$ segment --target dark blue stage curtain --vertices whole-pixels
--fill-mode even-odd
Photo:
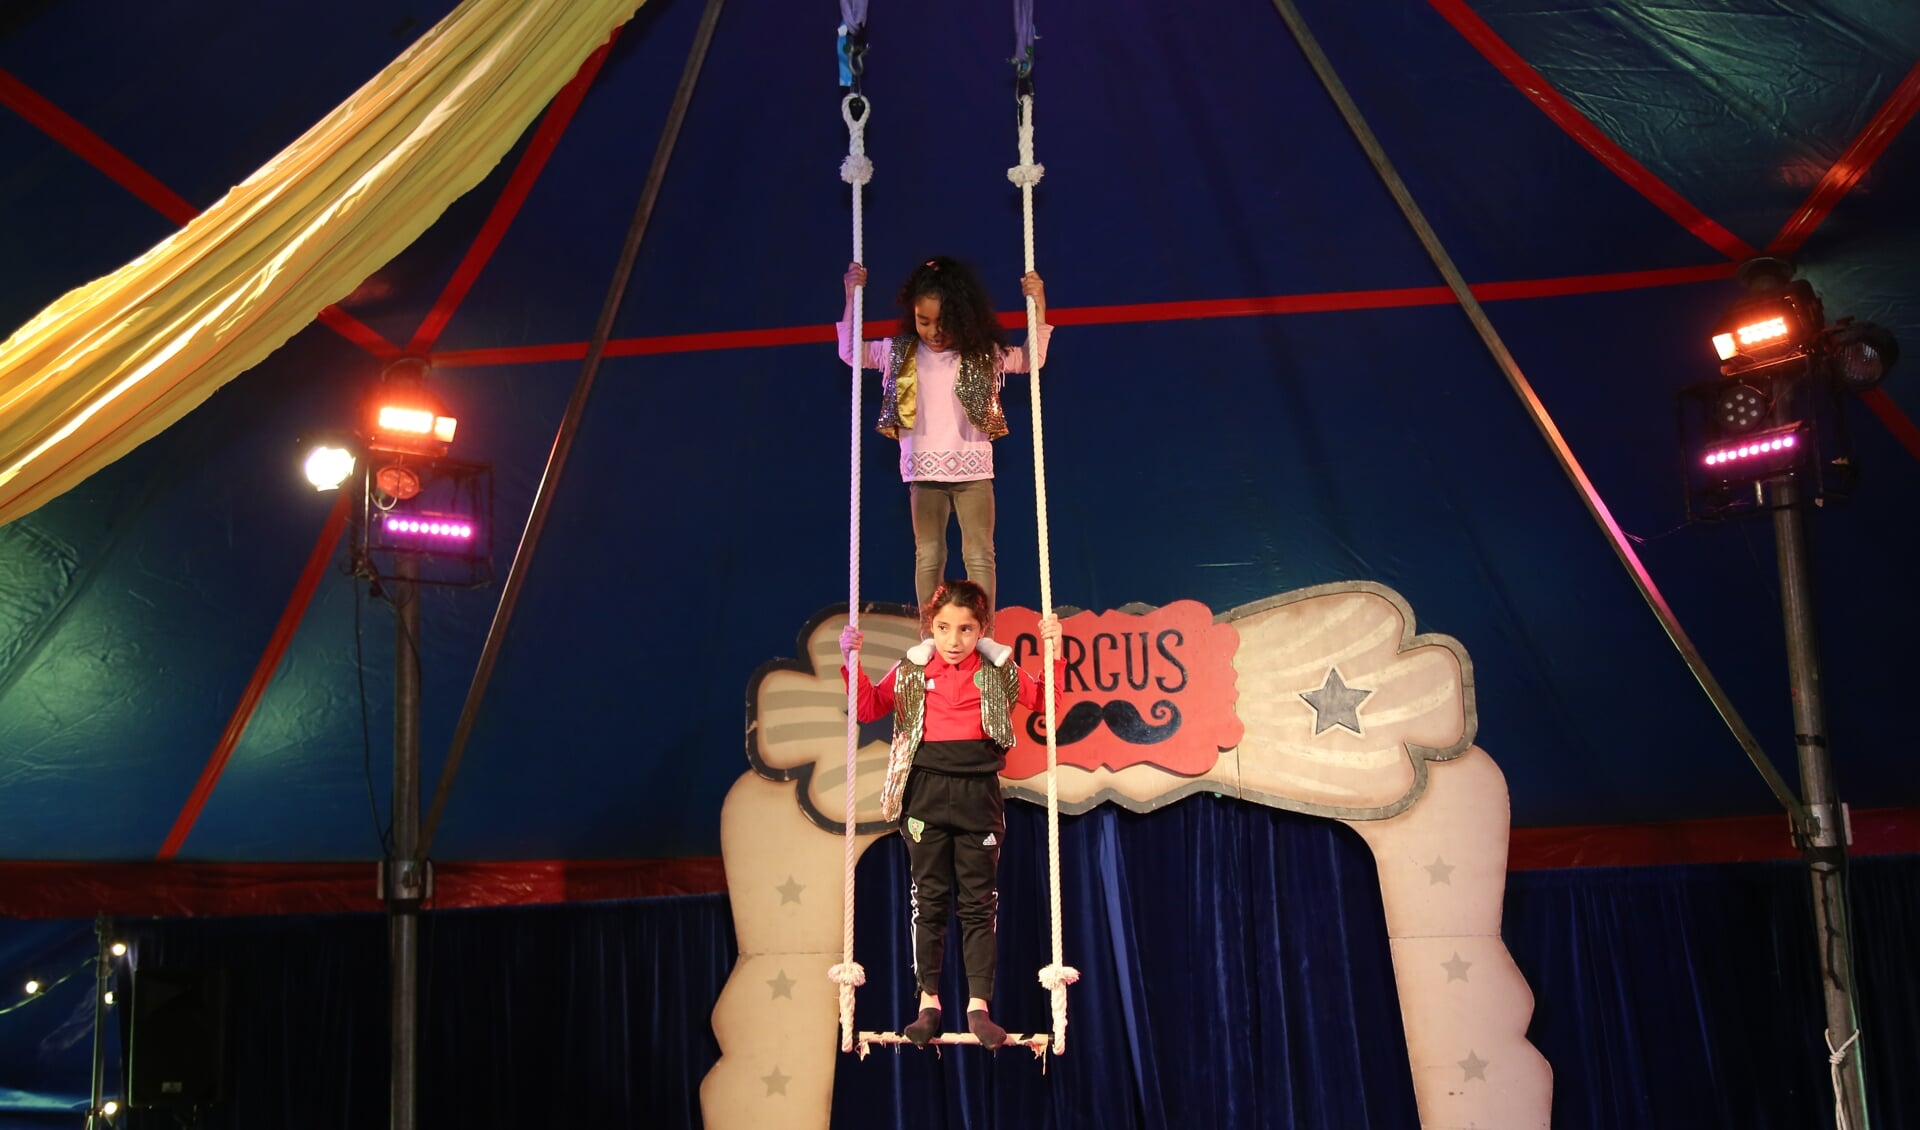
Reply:
[[[1359,837],[1337,826],[1207,798],[1185,802],[1146,816],[1107,810],[1062,823],[1064,957],[1083,977],[1071,990],[1067,1052],[1041,1065],[1025,1050],[988,1055],[973,1048],[873,1053],[864,1063],[845,1056],[836,1077],[834,1126],[1051,1128],[1356,1127],[1400,1130],[1417,1124],[1374,864]],[[1013,1031],[1044,1031],[1050,1026],[1048,998],[1035,973],[1050,961],[1045,812],[1020,804],[1011,808],[1002,865],[998,1018]],[[893,838],[874,845],[860,870],[858,895],[862,938],[889,921],[894,928],[858,954],[869,974],[858,1003],[862,1026],[900,1028],[914,1002],[906,926],[908,877],[902,845]],[[966,993],[956,946],[950,944],[943,991],[948,1029],[959,1030]]]
[[[1505,937],[1537,997],[1531,1037],[1555,1068],[1555,1130],[1653,1127],[1782,1130],[1833,1126],[1834,1102],[1823,1037],[1824,1005],[1818,984],[1808,871],[1798,862],[1530,872],[1510,876]],[[1871,1122],[1874,1127],[1920,1127],[1920,868],[1920,856],[1855,860],[1849,880]]]
[[[1042,1065],[1024,1051],[875,1052],[867,1061],[839,1057],[833,1125],[944,1128],[1190,1127],[1409,1130],[1417,1125],[1372,859],[1358,837],[1330,823],[1202,796],[1145,816],[1108,809],[1063,821],[1066,959],[1079,968],[1067,1053]],[[1554,1066],[1556,1130],[1799,1130],[1832,1125],[1806,875],[1798,863],[1524,872],[1511,876],[1505,936],[1538,999],[1531,1037]],[[564,1126],[686,1128],[699,1126],[698,1085],[718,1053],[708,1022],[735,955],[727,901],[717,896],[429,915],[424,931],[421,1125],[429,1130]],[[234,990],[232,1098],[205,1121],[209,1129],[357,1130],[386,1124],[386,942],[382,917],[126,922],[140,964],[226,967]],[[1850,876],[1874,1126],[1920,1127],[1920,857],[1857,859]],[[1043,813],[1015,805],[1004,857],[999,1016],[1018,1031],[1046,1027],[1048,1005],[1033,975],[1049,959]],[[903,851],[892,839],[871,848],[859,874],[862,1026],[898,1027],[910,1006]],[[89,1038],[68,1004],[37,1017],[48,1032],[14,1031],[0,1084],[68,1101],[83,1094]],[[52,946],[29,933],[53,929],[84,957],[90,924],[0,923],[0,954]],[[0,1127],[58,1125],[25,1100],[0,1113]],[[135,1113],[132,1130],[175,1126],[172,1118]],[[950,961],[946,997],[957,1008],[964,990]]]
[[[864,1064],[842,1057],[833,1124],[964,1128],[1081,1127],[1392,1130],[1417,1126],[1373,860],[1359,837],[1332,823],[1203,796],[1146,816],[1106,810],[1064,822],[1066,957],[1084,976],[1072,991],[1068,1051],[1043,1074],[1027,1053],[876,1051]],[[1517,873],[1510,877],[1504,936],[1537,996],[1531,1038],[1555,1069],[1555,1130],[1801,1130],[1833,1124],[1806,870],[1795,862]],[[1855,860],[1850,881],[1874,1126],[1920,1128],[1920,857]],[[1046,1003],[1033,972],[1049,959],[1043,813],[1015,805],[1004,856],[999,1009],[1011,1029],[1045,1027]],[[874,847],[860,872],[862,1025],[899,1027],[912,1003],[904,851],[891,840]],[[965,988],[950,958],[942,998],[956,1008]],[[884,905],[897,925],[875,941],[872,911]]]
[[[668,1130],[699,1127],[697,1083],[719,1055],[707,1018],[734,960],[730,909],[721,895],[560,907],[430,914],[424,922],[419,1123],[423,1128],[647,1127]],[[140,964],[228,969],[234,998],[231,1099],[206,1117],[207,1130],[359,1130],[388,1125],[387,941],[384,917],[160,921],[130,926]],[[171,1113],[134,1111],[130,1130],[174,1130]]]

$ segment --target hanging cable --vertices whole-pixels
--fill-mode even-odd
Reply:
[[[1043,666],[1044,704],[1047,740],[1047,804],[1051,962],[1039,971],[1039,982],[1050,991],[1053,1023],[1051,1047],[1055,1054],[1064,1053],[1067,1022],[1067,986],[1078,981],[1079,971],[1064,964],[1063,953],[1058,806],[1058,760],[1056,734],[1055,643],[1049,639],[1044,643]],[[1021,55],[1015,61],[1018,77],[1018,148],[1020,163],[1008,170],[1008,179],[1021,188],[1025,272],[1036,271],[1033,191],[1044,175],[1044,167],[1034,161],[1033,120],[1031,2],[1025,0],[1026,18]],[[1038,357],[1039,323],[1036,299],[1027,294],[1026,303],[1038,551],[1042,618],[1053,613],[1040,382],[1041,368]],[[1016,0],[1016,20],[1023,4]]]
[[[865,969],[854,960],[854,914],[857,855],[857,753],[859,741],[858,690],[859,650],[847,654],[844,835],[843,945],[841,962],[829,968],[829,978],[837,984],[841,1031],[841,1051],[853,1051],[855,1038],[854,1005],[856,987],[865,983]],[[849,149],[841,167],[841,179],[852,188],[852,260],[864,264],[863,187],[872,177],[872,163],[865,154],[864,132],[872,107],[858,90],[862,68],[863,28],[857,23],[840,28],[840,59],[848,91],[841,100],[841,115],[849,133]],[[865,347],[863,320],[864,284],[853,289],[849,332],[851,345],[850,395],[848,603],[848,625],[857,631],[859,620],[861,462],[861,394]],[[856,6],[864,17],[864,0],[842,0],[843,13]]]

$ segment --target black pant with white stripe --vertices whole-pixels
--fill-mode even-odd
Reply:
[[[1001,842],[1005,835],[1004,802],[997,773],[950,775],[915,765],[905,788],[901,829],[912,874],[912,922],[916,981],[921,992],[938,995],[949,916],[957,906],[965,967],[971,996],[991,1001],[996,975],[997,873]]]

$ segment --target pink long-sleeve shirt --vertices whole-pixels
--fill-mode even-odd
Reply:
[[[902,429],[899,436],[901,451],[900,469],[903,481],[967,482],[994,477],[992,442],[968,417],[956,393],[960,356],[958,350],[935,351],[922,342],[916,345],[915,369],[918,386],[916,417],[912,429]],[[1004,373],[1032,371],[1025,347],[1009,347],[1002,353],[999,384],[1004,388]],[[867,341],[863,367],[884,370],[890,358],[889,339]],[[851,365],[853,355],[850,322],[837,323],[841,359]],[[1042,323],[1034,352],[1043,369],[1052,327]]]

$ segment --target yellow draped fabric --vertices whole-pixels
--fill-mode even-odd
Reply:
[[[0,344],[0,525],[31,512],[174,423],[228,381],[252,367],[413,242],[453,201],[480,182],[587,57],[639,8],[641,0],[467,0],[326,118],[178,232],[120,270],[66,294]]]

